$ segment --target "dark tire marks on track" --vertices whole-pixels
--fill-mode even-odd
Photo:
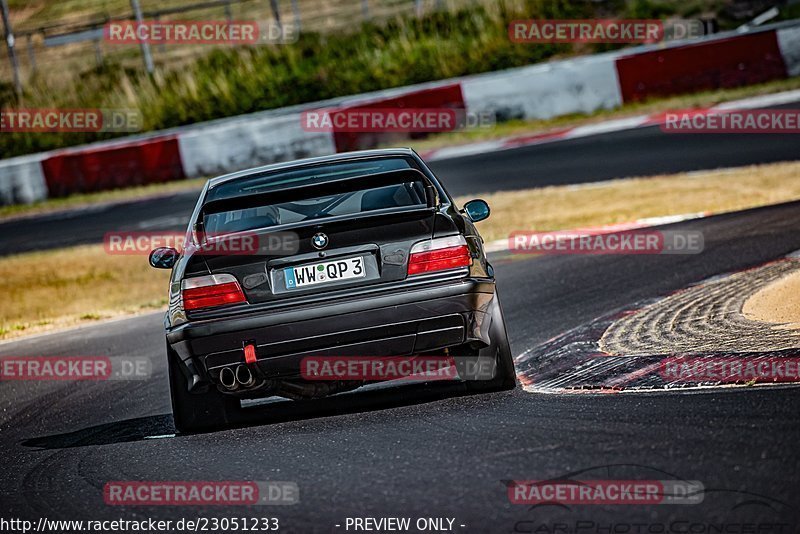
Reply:
[[[797,160],[798,156],[797,140],[791,135],[703,135],[700,143],[697,135],[666,134],[657,127],[648,127],[576,139],[431,162],[431,167],[444,180],[451,194],[458,196],[545,186],[595,182],[609,179]],[[172,231],[186,229],[183,219],[189,215],[199,194],[194,191],[145,200],[24,218],[0,223],[0,256],[21,252],[100,242],[106,232],[128,230]],[[792,108],[800,106],[799,102],[778,107]]]
[[[147,356],[154,362],[151,380],[132,382],[62,383],[0,382],[0,423],[5,467],[0,474],[0,514],[4,517],[90,519],[128,517],[279,516],[285,532],[330,532],[349,515],[454,516],[465,532],[512,532],[549,518],[564,519],[564,511],[510,505],[503,480],[543,479],[597,466],[622,463],[642,465],[701,482],[711,491],[700,506],[586,507],[571,512],[570,519],[665,522],[686,519],[705,521],[732,518],[798,524],[798,519],[782,508],[734,508],[745,490],[800,508],[800,459],[793,452],[800,437],[800,388],[755,388],[707,392],[616,395],[540,395],[521,391],[466,397],[453,385],[409,386],[390,399],[378,391],[350,401],[321,401],[317,416],[299,415],[276,405],[248,426],[214,433],[147,440],[172,431],[160,315],[155,314],[0,345],[0,355],[109,355],[113,358]],[[671,227],[705,231],[706,252],[694,256],[548,257],[496,264],[513,353],[519,354],[610,312],[669,293],[719,273],[756,266],[800,248],[800,202],[682,223]],[[102,486],[110,480],[185,480],[294,480],[300,485],[301,503],[291,507],[241,508],[107,507],[102,500]]]

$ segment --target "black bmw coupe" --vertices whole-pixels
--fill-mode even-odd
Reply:
[[[294,399],[323,397],[362,386],[370,380],[311,380],[303,372],[303,361],[310,357],[416,358],[435,355],[457,362],[478,358],[492,361],[491,373],[470,373],[457,364],[457,379],[473,392],[515,388],[514,366],[492,270],[474,223],[490,216],[486,201],[472,200],[459,209],[434,174],[413,150],[389,149],[339,154],[266,166],[209,179],[192,213],[183,250],[162,247],[150,253],[151,266],[172,270],[165,326],[173,413],[177,430],[187,432],[218,427],[238,421],[242,400],[276,396]]]

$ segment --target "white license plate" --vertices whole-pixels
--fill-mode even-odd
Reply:
[[[344,280],[363,278],[366,274],[363,257],[356,257],[286,268],[284,269],[286,289],[294,289],[319,284],[329,283]]]

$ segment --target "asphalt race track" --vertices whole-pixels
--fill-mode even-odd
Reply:
[[[763,386],[686,391],[607,394],[535,394],[522,391],[463,397],[457,385],[420,385],[346,395],[322,403],[264,406],[248,426],[214,433],[173,436],[160,313],[0,345],[0,355],[107,355],[111,358],[145,356],[153,360],[153,375],[148,381],[68,382],[0,382],[0,428],[5,446],[0,481],[0,501],[7,517],[62,519],[241,517],[279,517],[282,532],[343,532],[347,516],[454,517],[454,532],[798,532],[800,505],[798,442],[800,438],[800,388]],[[714,275],[756,266],[800,248],[800,202],[674,224],[671,229],[703,230],[706,250],[700,255],[621,256],[554,256],[494,261],[514,355],[616,309],[665,294]],[[104,483],[123,480],[276,480],[297,482],[301,501],[296,505],[230,508],[112,507],[103,502]],[[701,503],[691,505],[539,506],[511,504],[506,493],[506,481],[564,478],[586,472],[589,479],[676,479],[700,481],[705,489]],[[712,524],[728,524],[728,530],[710,531]]]
[[[611,179],[795,160],[798,154],[797,140],[791,135],[730,134],[704,135],[700,144],[696,135],[664,133],[657,127],[647,127],[576,139],[432,162],[431,167],[446,183],[449,191],[456,196],[543,186],[593,182]],[[115,231],[161,231],[184,230],[198,194],[193,191],[154,199],[25,218],[0,223],[0,255],[81,244],[102,242],[105,233]],[[776,107],[798,108],[799,102]]]

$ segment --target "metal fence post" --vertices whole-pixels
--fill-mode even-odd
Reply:
[[[147,41],[142,40],[140,44],[141,48],[146,71],[151,75],[154,71],[154,66],[149,44]],[[144,21],[140,5],[138,0],[130,0],[131,6],[133,10],[137,25],[141,25]]]
[[[28,60],[31,73],[35,73],[37,71],[37,67],[33,45],[32,41],[33,39],[33,34],[27,34],[27,48]]]
[[[101,45],[101,40],[97,38],[94,42],[95,56],[96,62],[98,66],[102,66],[103,62],[103,55]]]
[[[166,46],[162,41],[158,46],[157,48],[159,52],[164,53],[166,52]],[[157,12],[153,17],[156,23],[160,23],[160,16]]]
[[[13,77],[14,85],[17,95],[21,97],[22,91],[22,86],[19,71],[19,66],[16,55],[15,48],[15,40],[11,26],[8,7],[7,0],[0,0],[0,11],[2,11],[2,16],[5,32],[5,37],[10,61],[13,73]]]
[[[368,0],[362,0],[361,4],[362,8],[362,12],[363,18],[368,21],[370,16],[369,11],[369,4]]]
[[[279,5],[277,0],[270,0],[270,4],[276,23],[280,29],[282,27]]]
[[[302,23],[301,18],[301,14],[299,9],[298,0],[291,0],[294,23],[297,29],[298,33],[301,31],[301,27]]]
[[[226,0],[225,2],[224,9],[225,15],[228,23],[230,24],[233,22],[233,18],[230,0]]]

